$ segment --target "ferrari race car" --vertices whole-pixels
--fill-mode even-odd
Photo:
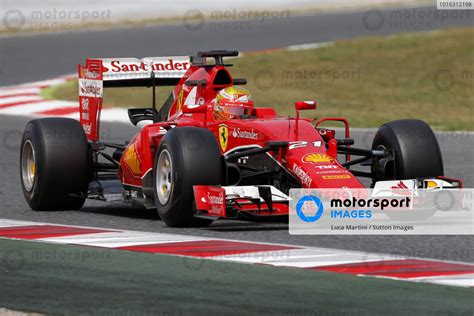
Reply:
[[[20,163],[23,193],[32,210],[69,210],[81,208],[86,199],[132,204],[155,210],[167,225],[175,227],[208,225],[216,219],[266,219],[289,216],[289,189],[294,188],[365,188],[359,179],[363,177],[372,179],[372,188],[458,188],[463,185],[460,180],[443,177],[443,164],[439,146],[432,130],[425,122],[413,119],[393,121],[382,125],[376,133],[370,149],[355,148],[350,135],[349,124],[345,118],[324,118],[316,121],[300,117],[300,111],[316,110],[315,101],[299,101],[295,103],[296,117],[279,116],[272,107],[254,107],[248,95],[225,95],[224,91],[236,90],[247,81],[231,77],[223,58],[238,56],[238,51],[208,51],[189,57],[171,57],[87,59],[85,66],[79,65],[79,97],[80,121],[66,118],[45,118],[32,120],[27,126],[22,139]],[[130,121],[140,129],[131,141],[120,144],[104,142],[99,139],[101,110],[105,88],[139,87],[151,87],[151,108],[133,108],[128,110]],[[159,86],[175,86],[165,103],[157,109],[155,98]],[[321,123],[329,121],[343,123],[345,127],[344,137],[336,138],[335,130],[321,127]],[[369,171],[351,170],[353,165],[364,165]],[[230,99],[230,104],[219,104],[219,96]]]

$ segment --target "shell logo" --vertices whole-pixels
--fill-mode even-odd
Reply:
[[[317,163],[332,162],[334,159],[331,157],[325,154],[316,153],[312,153],[304,156],[302,160],[303,162],[312,163]]]
[[[135,144],[133,144],[129,147],[128,147],[124,154],[124,159],[125,165],[129,168],[133,175],[137,176],[141,176],[141,164],[137,153],[135,148]]]

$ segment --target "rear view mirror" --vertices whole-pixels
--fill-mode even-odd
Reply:
[[[128,109],[128,115],[130,120],[133,125],[137,126],[137,125],[140,121],[149,120],[154,121],[154,110],[151,108],[131,108],[133,109]]]
[[[315,110],[316,108],[316,101],[299,101],[295,102],[295,107],[296,111],[307,110]]]

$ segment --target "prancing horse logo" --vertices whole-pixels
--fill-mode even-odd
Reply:
[[[219,140],[220,146],[223,152],[226,150],[228,142],[228,128],[226,125],[222,125],[220,126],[219,127]]]

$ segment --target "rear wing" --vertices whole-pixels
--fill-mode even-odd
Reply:
[[[80,121],[87,137],[91,141],[98,141],[99,137],[100,117],[103,101],[103,89],[109,87],[136,87],[140,86],[147,87],[154,85],[159,86],[172,86],[178,84],[179,82],[191,65],[190,57],[186,56],[175,56],[171,57],[147,57],[142,59],[130,58],[125,58],[87,59],[85,66],[78,65]]]

